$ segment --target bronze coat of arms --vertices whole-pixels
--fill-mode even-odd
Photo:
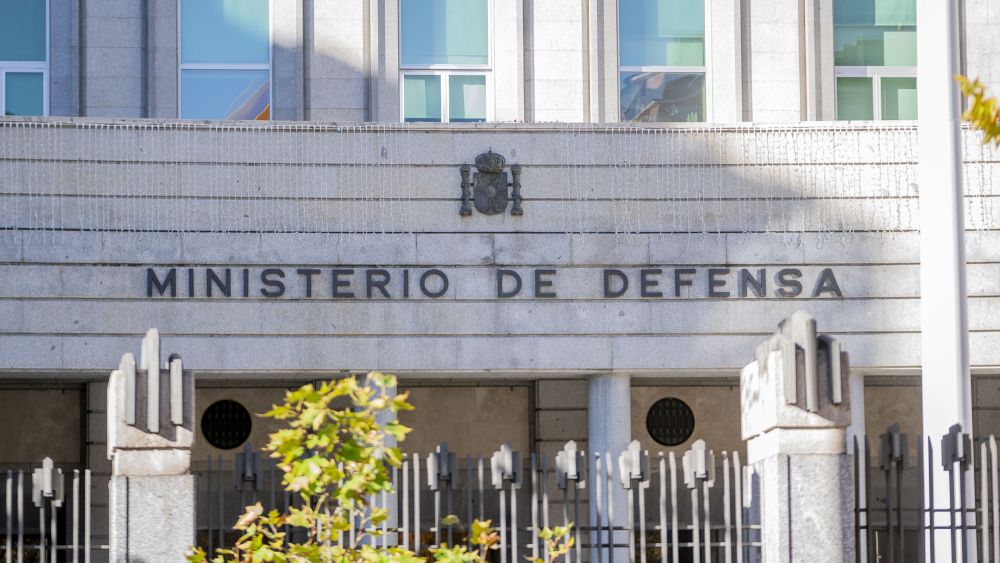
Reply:
[[[478,155],[476,162],[477,172],[472,176],[470,166],[466,165],[461,166],[462,194],[460,216],[472,215],[470,200],[479,212],[486,215],[494,215],[504,212],[512,200],[513,204],[511,211],[511,215],[522,215],[520,188],[520,178],[521,168],[518,164],[511,166],[512,182],[508,183],[508,174],[504,171],[505,161],[504,157],[491,151]]]

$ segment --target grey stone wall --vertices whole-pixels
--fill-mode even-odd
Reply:
[[[707,374],[730,374],[777,321],[798,308],[808,310],[852,352],[852,365],[870,369],[915,367],[919,348],[916,209],[906,128],[586,129],[496,125],[388,128],[202,126],[194,124],[71,121],[41,127],[24,120],[5,120],[0,127],[0,217],[7,229],[0,237],[0,314],[5,320],[0,368],[8,372],[84,370],[105,374],[148,327],[159,327],[167,347],[183,351],[187,365],[202,372],[297,372],[378,369],[457,377],[484,370],[530,377],[612,370],[654,375],[702,370]],[[969,235],[971,358],[977,367],[998,364],[1000,265],[997,212],[989,203],[997,157],[990,151],[969,155],[970,226],[982,229]],[[524,216],[459,216],[459,166],[490,148],[523,165]],[[400,295],[402,270],[411,270],[411,287],[428,268],[439,268],[449,276],[449,290],[440,298]],[[391,270],[390,299],[364,297],[362,271],[373,267]],[[262,296],[257,278],[264,268],[285,268],[288,292],[278,300]],[[147,297],[147,268],[162,276],[175,267],[180,297]],[[801,269],[804,292],[797,298],[776,297],[773,276],[782,268]],[[498,268],[518,270],[524,281],[523,293],[513,300],[496,298],[495,275]],[[764,268],[770,284],[765,297],[739,296],[736,274]],[[619,299],[601,296],[601,274],[604,268],[620,269],[630,277],[630,290]],[[357,299],[333,299],[329,271],[334,268],[354,269]],[[233,297],[205,294],[208,268],[233,275]],[[663,298],[639,295],[639,274],[643,268],[660,268]],[[833,270],[844,296],[811,296],[817,277],[826,268]],[[555,269],[556,298],[534,297],[535,269]],[[709,296],[708,268],[722,269],[729,297]],[[696,268],[692,284],[674,298],[674,268]],[[299,268],[319,268],[315,296],[306,299]],[[188,268],[196,270],[196,296],[185,297]],[[250,269],[253,283],[246,298],[242,294],[242,268]]]

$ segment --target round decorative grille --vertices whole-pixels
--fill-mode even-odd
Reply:
[[[646,425],[648,433],[657,443],[667,446],[674,446],[684,443],[694,431],[695,421],[693,413],[689,406],[680,399],[669,397],[657,401],[649,410],[646,419]]]
[[[245,407],[236,401],[226,399],[215,402],[207,408],[201,419],[201,431],[208,442],[213,446],[220,449],[231,449],[242,445],[250,435],[252,424],[251,415]]]

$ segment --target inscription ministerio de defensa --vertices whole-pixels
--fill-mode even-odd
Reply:
[[[248,268],[212,267],[148,267],[145,278],[145,296],[150,297],[191,298],[260,298],[375,299],[444,298],[454,283],[445,268],[270,267]],[[593,280],[584,292],[595,298],[749,298],[844,297],[833,269],[827,268],[809,273],[797,268],[656,267],[610,268],[593,270]],[[490,277],[489,294],[497,299],[533,298],[558,298],[562,288],[558,268],[495,268]],[[573,296],[580,298],[580,288],[574,287]],[[578,275],[572,283],[580,284]]]

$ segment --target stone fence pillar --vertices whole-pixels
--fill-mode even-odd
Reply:
[[[181,561],[194,542],[195,510],[194,478],[191,472],[191,449],[194,432],[194,388],[192,374],[183,370],[180,357],[173,354],[161,368],[159,335],[154,328],[143,337],[139,366],[130,352],[123,355],[118,369],[112,372],[108,387],[108,456],[112,463],[112,475],[109,486],[110,532],[110,560],[115,563],[128,561],[145,563]]]
[[[754,496],[759,502],[763,563],[788,563],[806,561],[813,563],[846,563],[855,561],[852,463],[846,447],[846,432],[851,420],[847,354],[834,339],[817,335],[815,320],[804,312],[797,312],[780,323],[777,332],[757,348],[756,359],[741,371],[742,434],[747,443],[747,462],[754,475]]]

